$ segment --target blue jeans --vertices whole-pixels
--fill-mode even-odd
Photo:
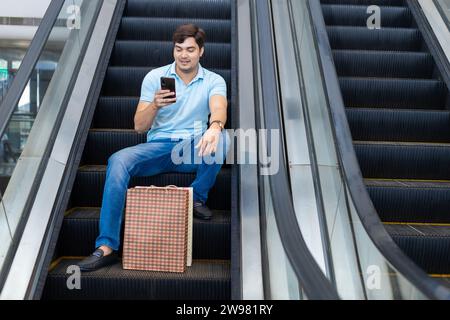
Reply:
[[[192,139],[173,141],[169,139],[161,140],[155,140],[121,150],[113,154],[108,160],[108,164],[100,217],[100,233],[95,244],[96,248],[105,245],[115,250],[119,250],[120,240],[120,234],[127,189],[131,177],[151,176],[167,172],[180,172],[189,173],[196,172],[196,178],[192,183],[194,201],[206,202],[209,191],[215,183],[216,177],[223,164],[230,145],[230,138],[225,129],[221,134],[216,153],[205,157],[198,157],[198,149],[194,149],[202,136],[198,136]]]

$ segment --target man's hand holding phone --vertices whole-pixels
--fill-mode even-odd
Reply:
[[[176,102],[176,100],[175,93],[170,91],[171,90],[160,90],[155,93],[154,101],[153,101],[156,108],[159,109],[163,107],[167,106]]]

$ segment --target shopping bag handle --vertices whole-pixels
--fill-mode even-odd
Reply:
[[[157,186],[153,185],[149,186],[137,186],[134,188],[143,189],[154,188],[154,187],[158,188]],[[175,189],[179,187],[175,185],[168,185],[164,187],[167,188],[175,188]]]

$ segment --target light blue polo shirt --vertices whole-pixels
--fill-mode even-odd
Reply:
[[[177,100],[174,104],[163,107],[159,110],[147,135],[147,142],[157,139],[183,139],[192,138],[196,135],[201,134],[207,129],[207,123],[210,112],[209,103],[211,97],[215,95],[220,95],[226,97],[227,90],[225,80],[219,75],[204,68],[199,64],[198,74],[187,86],[183,81],[176,73],[175,63],[155,69],[149,72],[145,77],[142,84],[140,101],[153,102],[155,92],[161,90],[160,77],[175,77],[176,93]]]

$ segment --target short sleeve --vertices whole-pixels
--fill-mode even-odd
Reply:
[[[227,97],[227,88],[225,80],[221,76],[217,75],[216,75],[211,84],[209,92],[209,96],[208,99],[210,100],[212,96],[216,95],[220,95],[225,97],[226,99]]]
[[[159,82],[158,81],[157,76],[156,78],[154,72],[149,72],[145,77],[142,83],[140,100],[143,101],[149,102],[153,102],[155,93],[158,89]]]

